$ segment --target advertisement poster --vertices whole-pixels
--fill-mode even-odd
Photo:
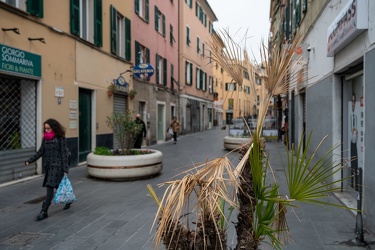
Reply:
[[[363,170],[364,164],[364,127],[364,110],[362,88],[362,84],[353,84],[353,90],[351,96],[351,100],[348,104],[348,129],[349,161],[349,165],[351,169],[352,174],[357,174],[358,168],[362,168]],[[352,178],[352,188],[357,183],[356,178]]]

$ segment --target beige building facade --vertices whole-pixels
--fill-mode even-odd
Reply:
[[[106,117],[116,110],[124,110],[132,108],[127,96],[133,84],[129,74],[124,75],[126,85],[116,82],[121,73],[129,70],[132,65],[130,35],[131,11],[128,7],[134,1],[103,1],[99,0],[75,1],[34,1],[33,5],[17,1],[0,1],[1,28],[0,33],[1,58],[0,67],[1,118],[0,137],[0,155],[8,159],[0,164],[0,182],[13,180],[41,172],[41,160],[33,168],[24,166],[24,161],[40,147],[42,138],[43,122],[49,118],[54,118],[63,124],[66,129],[69,148],[72,153],[72,166],[85,162],[87,154],[98,145],[113,147],[113,132],[106,126]],[[110,84],[116,84],[118,90],[114,96],[108,97],[107,89]]]

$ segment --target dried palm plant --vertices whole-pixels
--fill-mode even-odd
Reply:
[[[332,205],[318,200],[336,189],[330,187],[343,180],[329,181],[330,177],[340,170],[340,165],[332,163],[332,149],[314,164],[312,160],[316,154],[307,157],[307,151],[310,143],[311,133],[303,151],[301,142],[298,151],[288,155],[288,164],[284,169],[289,190],[289,195],[283,195],[279,193],[279,187],[275,178],[268,180],[267,175],[272,169],[264,150],[265,142],[262,136],[262,127],[268,106],[272,97],[286,91],[289,85],[294,83],[297,79],[294,73],[297,64],[298,72],[303,68],[294,54],[294,50],[301,40],[300,36],[296,36],[295,41],[286,47],[275,47],[270,50],[263,44],[262,49],[262,61],[264,70],[260,74],[269,94],[262,99],[257,127],[251,140],[239,150],[241,157],[237,166],[233,166],[227,154],[222,157],[198,164],[191,169],[182,173],[183,177],[177,180],[164,183],[158,186],[167,185],[161,201],[155,194],[151,186],[148,186],[149,191],[159,207],[154,223],[158,225],[154,240],[156,248],[163,242],[167,249],[179,249],[183,250],[198,249],[226,249],[226,231],[229,225],[229,218],[233,209],[237,210],[237,222],[235,226],[237,237],[236,249],[256,250],[266,238],[273,248],[280,249],[288,242],[289,236],[286,215],[288,206],[296,207],[294,201],[307,202],[323,205]],[[242,84],[242,73],[243,67],[247,68],[251,78],[255,78],[253,68],[245,50],[241,60],[242,50],[224,30],[224,40],[218,35],[211,46],[215,58],[237,83]],[[219,49],[219,41],[226,41],[230,44],[226,50]],[[230,208],[229,212],[224,210],[224,204],[229,204]],[[322,180],[327,183],[322,185]]]

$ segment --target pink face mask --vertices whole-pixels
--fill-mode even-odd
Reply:
[[[44,136],[45,140],[49,141],[53,139],[55,135],[56,134],[52,131],[48,131],[50,132],[44,132]]]

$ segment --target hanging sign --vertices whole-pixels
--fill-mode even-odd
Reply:
[[[153,75],[155,70],[151,64],[137,64],[139,65],[135,65],[133,69],[133,75],[137,77],[137,78],[144,79],[148,79]]]

